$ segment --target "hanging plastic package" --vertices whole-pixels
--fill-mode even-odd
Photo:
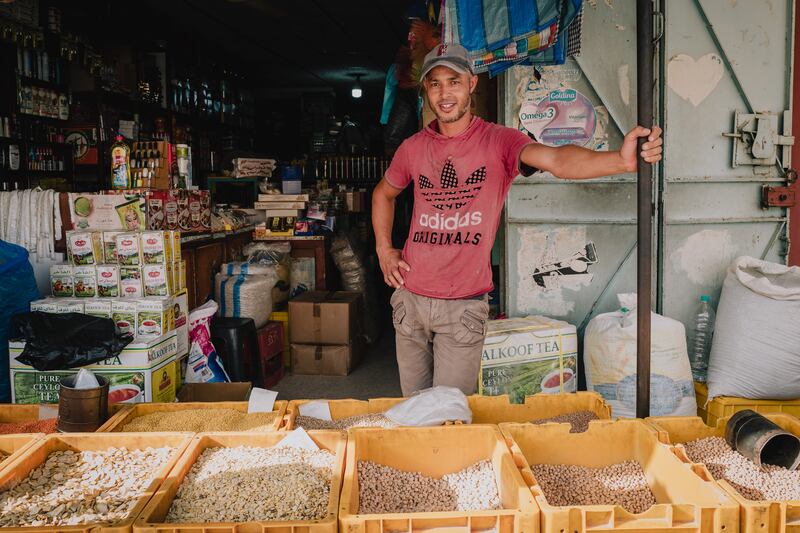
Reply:
[[[0,368],[4,369],[0,374],[0,403],[7,403],[11,401],[8,367],[9,361],[8,341],[12,315],[28,311],[31,302],[40,298],[32,267],[28,260],[28,252],[22,247],[0,240],[0,303],[0,358]]]
[[[467,397],[458,388],[441,386],[431,388],[418,391],[406,400],[397,404],[386,411],[384,416],[401,426],[433,426],[440,425],[446,422],[459,421],[469,424],[473,418]]]
[[[39,371],[62,370],[89,365],[117,356],[133,339],[133,335],[129,333],[123,334],[112,319],[76,313],[55,314],[35,311],[14,315],[13,319],[15,337],[25,340],[25,347],[16,360]]]
[[[190,346],[185,379],[186,383],[222,382],[226,382],[230,380],[223,366],[222,361],[211,341],[210,330],[211,320],[218,310],[216,301],[210,300],[203,305],[190,312],[189,317],[189,334]]]
[[[584,362],[588,389],[600,393],[611,406],[614,417],[634,418],[636,406],[637,362],[637,331],[636,294],[619,294],[618,299],[622,308],[618,311],[598,315],[589,322],[584,333]],[[655,416],[696,416],[696,405],[691,370],[688,358],[684,325],[680,322],[652,312],[651,317],[651,384],[650,415]]]

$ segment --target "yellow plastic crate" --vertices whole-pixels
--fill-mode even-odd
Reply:
[[[520,404],[510,403],[508,395],[490,396],[473,395],[468,397],[469,405],[472,412],[472,423],[477,424],[483,423],[496,424],[507,422],[528,422],[557,416],[578,411],[592,411],[601,419],[611,419],[611,408],[599,394],[594,392],[578,392],[576,393],[548,394],[541,393],[525,397],[524,403]]]
[[[723,396],[715,398],[706,404],[708,400],[708,389],[706,383],[695,382],[695,391],[698,408],[698,414],[709,426],[715,426],[720,419],[729,417],[737,412],[748,409],[762,414],[771,413],[783,413],[800,417],[800,399],[790,400],[758,400]]]
[[[46,434],[40,433],[30,433],[28,434],[14,434],[0,435],[0,454],[5,457],[0,463],[0,470],[14,461],[25,451],[38,441],[44,438]]]
[[[287,436],[285,433],[256,434],[252,433],[205,433],[197,435],[158,491],[141,513],[134,526],[134,533],[257,533],[337,533],[337,516],[341,489],[347,439],[343,432],[335,431],[308,431],[309,435],[321,449],[325,449],[335,454],[336,458],[331,484],[330,497],[326,517],[320,520],[300,521],[269,521],[245,523],[165,523],[164,520],[181,484],[198,458],[206,448],[247,446],[254,447],[271,447]]]
[[[290,340],[289,337],[289,315],[288,311],[274,311],[270,314],[269,321],[281,322],[283,326],[283,337],[284,343],[282,355],[284,366],[286,368],[291,368]]]
[[[734,486],[724,480],[718,480],[719,485],[740,505],[740,529],[741,533],[788,532],[800,532],[800,501],[778,501],[764,500],[760,501],[748,500],[738,492]],[[709,437],[725,437],[725,429],[729,417],[719,419],[714,427],[708,426],[698,417],[652,417],[647,419],[659,433],[659,438],[662,442],[674,445],[673,451],[680,460],[689,465],[694,465],[686,454],[683,443]],[[766,417],[790,433],[800,436],[800,420],[793,416],[780,413],[765,413]]]
[[[246,413],[248,409],[248,401],[233,401],[231,402],[217,402],[151,403],[133,404],[122,407],[117,407],[115,413],[96,431],[101,432],[121,432],[125,426],[135,418],[156,412],[208,409],[231,409]],[[280,400],[275,402],[273,410],[276,416],[272,429],[278,431],[285,413],[288,401]]]
[[[377,398],[366,400],[347,399],[325,400],[291,400],[289,402],[281,429],[288,430],[292,430],[296,429],[296,419],[299,414],[299,409],[300,405],[313,401],[323,401],[328,403],[332,420],[338,420],[354,416],[369,414],[382,413],[406,398]]]
[[[523,481],[497,427],[482,425],[451,425],[447,426],[389,429],[373,428],[355,428],[348,431],[347,459],[339,513],[340,533],[407,533],[429,531],[470,533],[481,530],[496,533],[538,533],[539,511]],[[446,474],[456,472],[482,460],[491,460],[495,471],[503,509],[486,511],[430,512],[382,514],[359,514],[359,494],[357,464],[363,459],[404,471],[419,472],[427,476],[439,478]]]
[[[716,484],[704,466],[683,464],[674,454],[669,446],[661,443],[655,430],[643,421],[627,419],[614,421],[591,421],[586,433],[569,433],[569,426],[562,424],[542,425],[511,423],[499,424],[515,461],[541,510],[541,529],[543,533],[582,533],[592,531],[688,532],[719,533],[738,531],[739,509],[734,500]],[[642,513],[632,514],[620,506],[606,505],[570,506],[553,506],[548,503],[543,491],[532,473],[530,464],[567,464],[598,468],[630,460],[638,461],[644,470],[648,483],[658,503]]]

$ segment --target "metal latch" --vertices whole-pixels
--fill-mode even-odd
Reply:
[[[789,208],[796,206],[796,192],[794,186],[763,186],[762,191],[762,208],[777,207]]]
[[[783,131],[779,134],[779,114],[770,112],[756,113],[751,114],[735,111],[734,121],[735,129],[734,133],[722,133],[727,137],[733,138],[734,146],[732,164],[734,168],[741,165],[754,166],[755,174],[768,174],[770,168],[778,164],[783,168],[789,168],[791,164],[790,155],[790,148],[794,143],[791,128],[792,119],[790,111],[783,111]]]

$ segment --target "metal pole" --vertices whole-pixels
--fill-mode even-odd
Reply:
[[[651,319],[652,220],[653,210],[651,165],[639,157],[637,152],[638,166],[637,171],[638,215],[637,292],[638,296],[637,311],[637,381],[636,411],[637,418],[649,417],[650,397],[650,365]],[[651,129],[653,122],[653,0],[637,0],[637,104],[638,124]],[[638,144],[640,153],[646,138],[641,138]]]

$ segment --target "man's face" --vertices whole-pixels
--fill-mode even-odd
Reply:
[[[440,122],[445,123],[456,122],[466,114],[470,107],[471,94],[477,83],[477,77],[468,73],[461,74],[445,66],[438,66],[431,70],[425,78],[424,83],[430,107]]]

